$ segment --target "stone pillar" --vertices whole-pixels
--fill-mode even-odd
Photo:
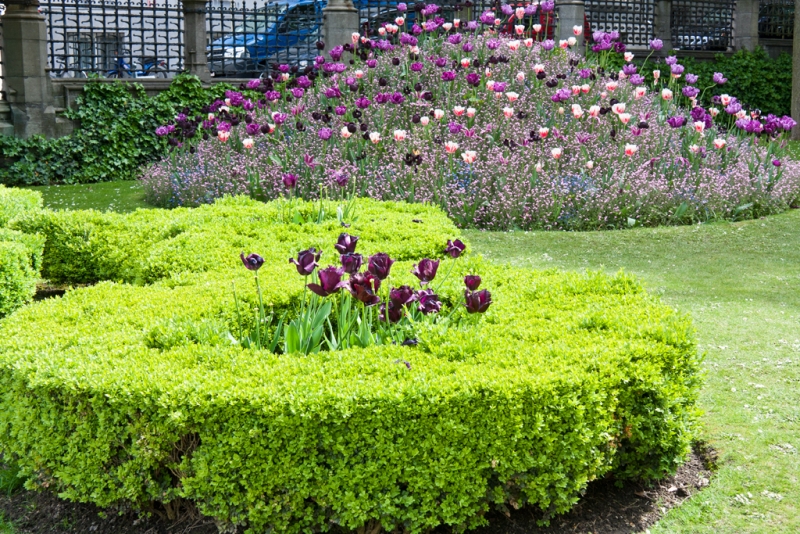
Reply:
[[[585,16],[585,0],[563,0],[556,3],[558,11],[558,33],[556,37],[557,40],[566,40],[575,36],[573,32],[573,26],[579,26],[583,31]],[[585,36],[582,32],[577,38],[578,44],[571,50],[581,55],[585,54]]]
[[[800,11],[796,5],[795,10],[793,45],[793,65],[792,88],[791,111],[792,116],[798,124],[792,131],[792,139],[800,140]]]
[[[759,0],[737,0],[734,15],[734,19],[733,46],[736,51],[744,49],[752,51],[758,46],[758,29],[759,7]]]
[[[35,135],[53,136],[55,125],[55,109],[51,82],[46,70],[47,64],[47,47],[46,26],[44,17],[38,13],[39,0],[8,0],[6,13],[2,16],[4,37],[4,85],[11,111],[11,120],[14,126],[14,135],[25,138]]]
[[[197,76],[204,82],[210,82],[211,76],[207,62],[207,55],[206,51],[208,43],[206,25],[206,0],[182,0],[184,19],[184,34],[185,54],[184,69]]]
[[[672,7],[672,0],[657,0],[655,7],[654,34],[655,38],[660,39],[663,43],[663,51],[667,52],[673,49],[671,21]]]
[[[330,0],[327,5],[323,10],[323,17],[322,34],[325,47],[324,52],[328,52],[333,47],[352,43],[352,33],[360,31],[360,19],[358,10],[355,8],[351,0]]]

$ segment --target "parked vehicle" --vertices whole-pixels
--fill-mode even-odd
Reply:
[[[792,38],[794,29],[795,7],[795,0],[762,0],[759,5],[759,36],[763,38]]]
[[[711,10],[700,7],[696,7],[673,20],[673,44],[676,50],[693,50],[726,51],[732,44],[731,38],[732,30],[732,11],[724,9]]]
[[[323,10],[327,4],[326,0],[280,0],[268,4],[245,17],[244,22],[213,41],[207,49],[209,68],[216,77],[229,76],[253,77],[263,72],[273,63],[292,63],[302,67],[312,62],[319,53],[315,45],[320,38]],[[359,10],[361,26],[373,31],[382,23],[392,21],[400,14],[396,8],[396,3],[383,0],[356,0],[355,5]],[[414,12],[407,12],[409,20],[413,20]]]

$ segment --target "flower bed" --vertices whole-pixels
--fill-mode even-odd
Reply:
[[[222,523],[289,532],[380,526],[418,532],[443,524],[474,528],[490,507],[532,505],[552,514],[569,510],[588,481],[612,472],[619,477],[657,478],[673,470],[685,455],[695,430],[699,364],[690,322],[650,296],[630,276],[528,271],[492,265],[475,258],[460,258],[447,282],[440,286],[441,316],[464,306],[463,276],[479,274],[492,291],[492,304],[484,314],[468,314],[460,323],[419,323],[416,346],[394,344],[306,354],[279,354],[233,345],[228,334],[238,324],[232,279],[241,305],[251,313],[257,308],[250,272],[241,265],[240,250],[262,250],[264,263],[245,257],[251,267],[258,263],[264,306],[276,310],[298,310],[304,296],[297,268],[286,259],[310,244],[323,248],[322,265],[339,255],[332,246],[343,228],[335,217],[299,224],[284,221],[284,204],[231,199],[193,210],[142,210],[129,215],[46,211],[19,219],[14,227],[47,235],[44,271],[63,281],[127,280],[148,285],[101,282],[19,310],[0,322],[0,440],[3,453],[16,456],[31,486],[54,488],[62,497],[109,506],[120,504],[144,508],[157,501],[173,514],[185,498]],[[395,260],[388,283],[407,286],[430,276],[431,265],[411,262],[422,257],[443,258],[445,239],[459,237],[454,227],[437,208],[360,200],[349,229],[365,256],[387,251]],[[314,214],[320,204],[294,203],[299,213]]]
[[[337,48],[301,72],[282,65],[270,78],[253,81],[209,105],[204,116],[178,118],[158,130],[175,147],[171,155],[147,170],[142,177],[149,201],[160,206],[197,205],[227,193],[246,193],[263,201],[288,195],[305,198],[356,196],[437,204],[459,225],[486,228],[601,229],[754,217],[780,211],[800,201],[800,164],[786,158],[784,133],[795,125],[790,117],[761,116],[728,95],[714,96],[713,107],[697,106],[708,87],[696,87],[697,79],[672,58],[658,65],[648,59],[637,65],[615,34],[594,34],[594,55],[590,60],[572,53],[569,44],[535,40],[529,14],[516,21],[519,38],[477,31],[478,22],[443,27],[432,9],[425,28],[387,25],[380,39],[354,38],[355,45]],[[615,57],[624,58],[624,67],[617,73],[606,69]],[[713,77],[717,88],[727,81],[720,72]],[[496,19],[493,13],[479,18],[484,25]],[[511,11],[501,19],[518,17]]]

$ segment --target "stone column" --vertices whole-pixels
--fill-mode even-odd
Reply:
[[[204,82],[209,82],[211,78],[210,72],[208,68],[206,51],[207,45],[206,14],[206,0],[182,0],[184,19],[184,33],[185,55],[184,69],[197,76]]]
[[[758,29],[759,7],[759,0],[737,0],[734,15],[734,24],[733,45],[735,50],[754,50],[758,45]]]
[[[558,27],[557,40],[566,40],[575,36],[573,32],[573,26],[579,26],[583,31],[585,16],[585,0],[563,0],[556,3],[558,11]],[[578,44],[572,48],[573,52],[583,55],[585,52],[585,36],[582,32],[577,38]]]
[[[6,13],[2,16],[4,37],[4,85],[11,111],[11,120],[14,126],[14,135],[25,138],[35,135],[53,136],[55,125],[55,110],[52,85],[46,70],[47,64],[47,42],[45,18],[38,13],[39,0],[8,0]]]
[[[325,45],[324,52],[328,52],[332,48],[339,45],[352,44],[352,33],[360,31],[360,19],[358,10],[355,8],[351,0],[330,0],[327,5],[323,10],[323,17],[322,34]]]
[[[654,34],[655,38],[660,39],[663,43],[663,49],[664,53],[673,49],[671,21],[672,7],[672,0],[657,0],[655,7]]]
[[[792,88],[791,111],[792,116],[798,124],[792,131],[792,138],[796,140],[800,140],[800,11],[796,5],[795,10],[793,45],[793,65]]]

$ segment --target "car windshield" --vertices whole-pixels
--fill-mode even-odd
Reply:
[[[247,15],[243,24],[236,26],[233,31],[235,33],[265,33],[267,28],[276,24],[280,18],[288,9],[288,4],[284,3],[272,3],[260,8],[253,13]]]

